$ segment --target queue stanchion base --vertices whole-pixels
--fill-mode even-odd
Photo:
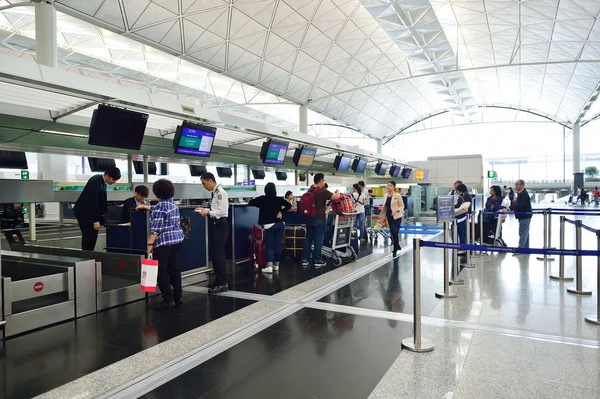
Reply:
[[[450,292],[447,294],[443,291],[439,292],[435,292],[436,299],[437,298],[441,299],[444,298],[457,298],[458,296],[456,293],[452,292]]]
[[[421,353],[430,352],[434,350],[434,345],[432,341],[426,339],[422,339],[420,345],[417,347],[414,337],[403,339],[401,344],[402,348],[412,352]]]
[[[582,288],[579,292],[576,287],[572,287],[567,289],[567,292],[574,295],[585,296],[593,295],[591,290],[584,289]]]
[[[600,319],[598,315],[594,315],[592,316],[586,316],[585,319],[586,322],[591,324],[598,325],[600,326]]]
[[[548,277],[551,279],[557,281],[569,281],[569,282],[574,280],[574,277],[570,276],[566,276],[560,277],[560,275],[554,275],[552,274]]]
[[[555,260],[554,258],[550,257],[538,256],[537,259],[538,261],[551,262]]]
[[[466,262],[462,265],[464,268],[468,268],[471,269],[476,268],[476,265],[472,262]]]
[[[451,286],[452,285],[456,285],[458,286],[465,285],[465,281],[461,279],[455,279],[457,280],[452,280],[449,282]]]

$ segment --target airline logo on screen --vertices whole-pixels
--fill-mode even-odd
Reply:
[[[215,136],[215,133],[206,131],[187,128],[182,129],[181,137],[178,148],[176,152],[183,155],[203,156],[208,157],[211,151]]]

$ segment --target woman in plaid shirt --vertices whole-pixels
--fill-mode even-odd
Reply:
[[[158,285],[164,301],[156,305],[156,309],[167,309],[183,304],[181,273],[179,267],[178,256],[184,236],[181,226],[179,209],[173,200],[174,192],[174,187],[171,181],[164,179],[160,179],[153,184],[153,193],[160,201],[152,207],[141,205],[136,208],[150,210],[150,235],[147,252],[153,254],[153,258],[158,261]]]

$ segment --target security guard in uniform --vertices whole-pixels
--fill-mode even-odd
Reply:
[[[210,217],[209,226],[209,247],[213,265],[213,269],[216,277],[214,286],[209,289],[209,293],[218,293],[228,291],[225,246],[229,232],[229,225],[227,219],[229,206],[227,193],[216,182],[215,176],[211,173],[207,172],[201,175],[201,182],[204,188],[211,192],[211,200],[210,209],[198,208],[195,211],[206,217]]]

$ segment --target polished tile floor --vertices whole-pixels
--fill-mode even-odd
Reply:
[[[30,398],[54,388],[172,338],[224,316],[252,303],[251,301],[224,297],[213,297],[190,293],[185,293],[186,306],[163,312],[155,311],[151,305],[160,299],[154,298],[148,302],[142,301],[107,310],[93,315],[6,340],[0,353],[0,398]]]

